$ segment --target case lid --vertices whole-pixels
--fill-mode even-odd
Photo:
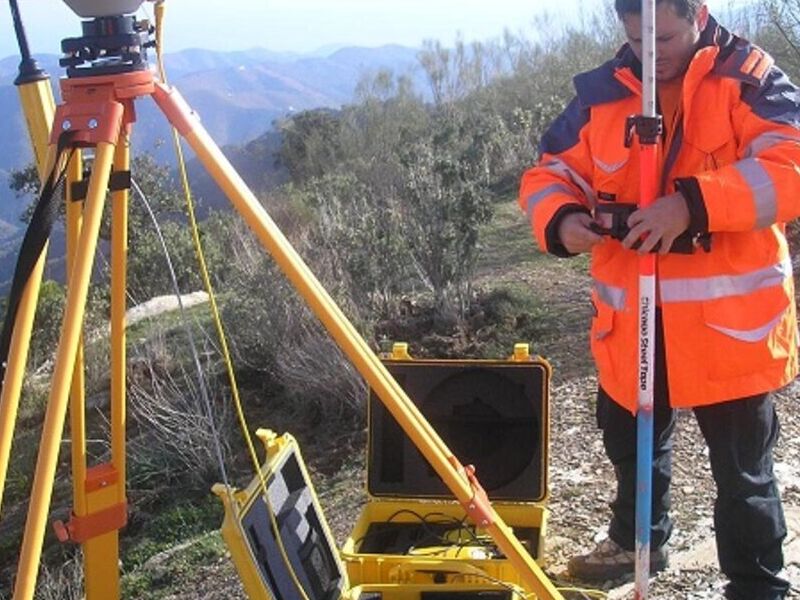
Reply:
[[[541,502],[547,497],[548,410],[550,367],[545,360],[521,361],[387,360],[385,366],[462,464],[476,466],[476,476],[492,501]],[[450,499],[454,497],[375,393],[370,389],[368,404],[368,491],[373,497]]]
[[[272,600],[291,600],[299,597],[294,576],[302,586],[309,600],[339,600],[344,590],[349,587],[345,571],[295,440],[289,434],[264,440],[268,454],[268,461],[262,468],[266,482],[269,505],[264,501],[260,479],[255,477],[240,497],[239,505],[235,510],[227,493],[221,489],[216,492],[224,499],[227,516],[238,524],[234,527],[223,527],[223,534],[236,564],[249,595],[256,598],[268,598]],[[274,511],[274,523],[269,512]]]

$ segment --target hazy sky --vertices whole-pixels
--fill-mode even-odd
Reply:
[[[569,18],[604,4],[600,0],[267,0],[167,0],[166,52],[192,47],[227,50],[262,47],[274,50],[308,51],[334,44],[376,46],[388,43],[418,46],[422,40],[432,38],[450,45],[459,31],[466,40],[483,40],[501,35],[504,28],[533,32],[532,21],[548,7],[557,7],[558,15]],[[77,17],[59,0],[18,0],[33,53],[59,53],[61,38],[79,35],[80,27]],[[17,53],[8,3],[4,1],[0,10],[0,58]],[[730,0],[711,0],[711,7],[728,5]],[[152,13],[151,6],[146,2],[144,11]]]

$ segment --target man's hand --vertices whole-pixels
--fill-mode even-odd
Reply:
[[[583,212],[575,212],[567,215],[563,218],[560,224],[558,233],[560,241],[567,251],[573,254],[588,252],[598,243],[602,241],[603,237],[591,230],[592,217],[588,214]]]
[[[630,249],[642,238],[641,243],[637,250],[641,255],[649,252],[660,242],[659,254],[667,254],[675,239],[689,227],[690,221],[690,215],[685,199],[681,193],[677,192],[657,199],[649,207],[633,212],[628,219],[627,223],[630,228],[630,232],[622,242],[623,246]]]

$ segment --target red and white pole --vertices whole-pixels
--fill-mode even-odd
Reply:
[[[650,567],[650,550],[652,507],[653,408],[654,384],[656,281],[656,252],[651,252],[639,258],[639,352],[637,418],[637,459],[635,595],[635,600],[645,600],[648,595]],[[642,67],[643,103],[642,114],[636,121],[636,131],[640,149],[640,209],[649,206],[656,199],[658,175],[658,145],[661,129],[661,121],[656,109],[655,46],[655,10],[656,0],[642,0]]]

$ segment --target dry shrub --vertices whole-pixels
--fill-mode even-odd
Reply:
[[[353,367],[337,347],[321,324],[273,262],[250,236],[241,236],[236,240],[243,248],[230,252],[240,258],[229,265],[228,282],[231,287],[224,304],[224,319],[236,364],[252,391],[269,400],[273,418],[276,411],[290,416],[293,424],[317,425],[324,423],[334,426],[360,418],[363,411],[365,392],[364,384]],[[339,296],[336,301],[341,305],[352,308],[347,298]],[[304,246],[302,234],[296,233],[298,246]],[[322,283],[328,289],[332,288],[328,276]]]
[[[314,424],[328,424],[334,427],[340,424],[356,422],[363,418],[366,390],[366,384],[352,364],[314,318],[307,314],[305,319],[299,319],[294,325],[290,344],[286,344],[277,361],[278,375],[289,397],[293,399],[294,409],[300,411]]]
[[[202,393],[196,372],[189,361],[176,358],[162,335],[156,335],[139,349],[139,355],[135,359],[135,371],[130,379],[129,404],[131,419],[138,430],[130,442],[130,478],[132,487],[155,488],[170,480],[181,479],[202,488],[219,479],[219,451],[225,461],[230,455],[233,417],[228,396],[212,378],[205,378],[205,373],[212,373],[216,371],[210,357],[218,354],[203,350],[200,354],[211,414]]]
[[[73,557],[55,566],[41,565],[35,596],[37,600],[81,600],[85,599],[83,585],[83,563],[81,553],[77,550]]]

